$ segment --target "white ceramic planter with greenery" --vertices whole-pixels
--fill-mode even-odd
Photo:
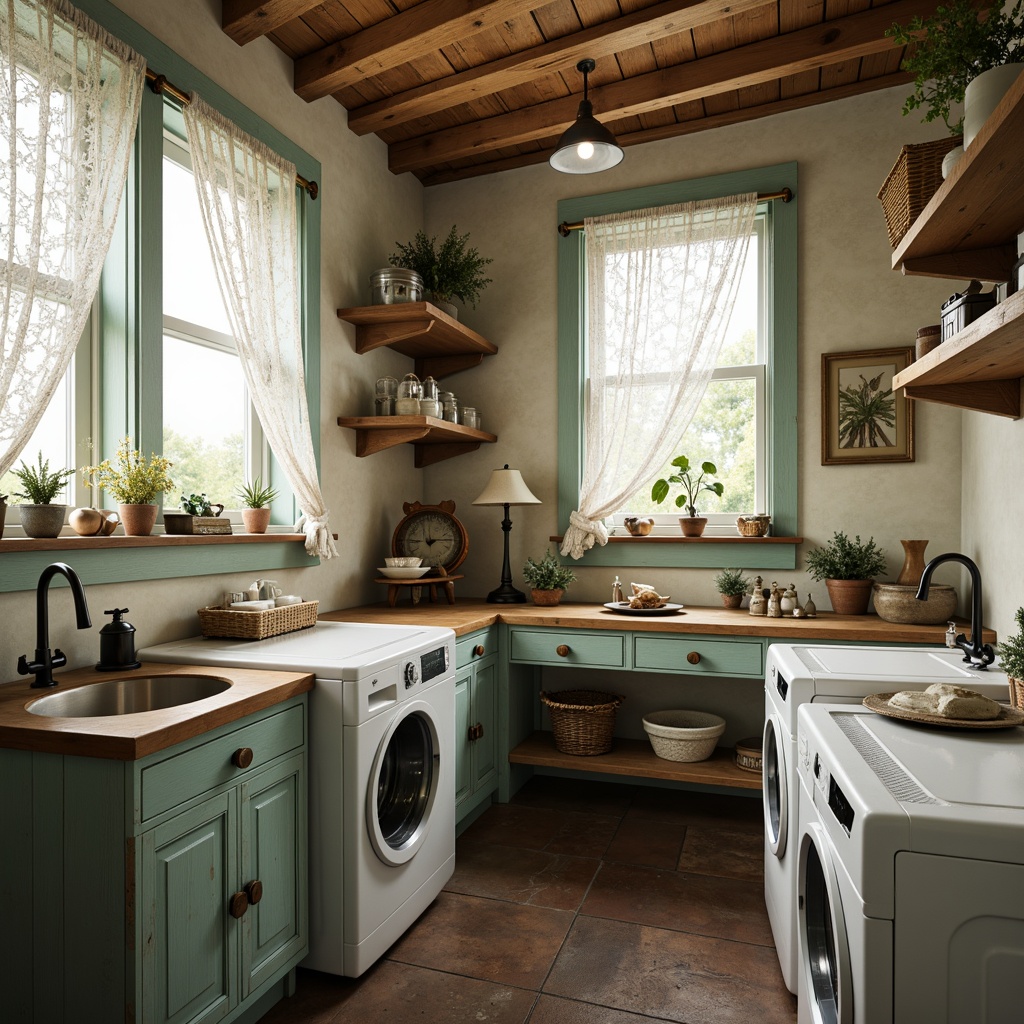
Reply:
[[[1024,63],[1009,63],[985,71],[967,84],[964,97],[963,144],[965,151],[969,148],[985,123],[1024,70]]]

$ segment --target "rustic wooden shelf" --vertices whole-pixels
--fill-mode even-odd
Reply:
[[[548,732],[535,732],[509,753],[509,762],[580,771],[658,779],[760,791],[763,777],[758,773],[743,770],[736,765],[731,752],[719,749],[705,762],[676,762],[657,757],[647,741],[616,738],[612,753],[592,756],[580,756],[561,753],[555,748],[552,734]]]
[[[233,533],[214,535],[181,535],[155,534],[143,537],[117,534],[109,536],[91,536],[63,535],[56,538],[42,538],[12,537],[0,539],[0,554],[50,550],[54,551],[121,550],[141,548],[191,548],[199,546],[269,544],[282,543],[305,544],[305,534],[283,533],[251,534]]]
[[[415,360],[415,371],[420,378],[431,376],[438,379],[481,364],[484,356],[496,354],[498,350],[494,344],[428,302],[409,302],[342,309],[337,310],[338,317],[356,326],[355,350],[361,355],[381,347],[389,347]]]
[[[415,468],[422,468],[461,454],[477,450],[482,443],[493,443],[497,441],[496,435],[473,428],[428,416],[371,416],[367,417],[337,417],[338,425],[356,430],[356,453],[358,457],[369,456],[400,444],[409,443],[415,446]]]

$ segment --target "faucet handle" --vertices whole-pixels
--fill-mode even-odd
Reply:
[[[67,664],[67,659],[65,654],[58,648],[54,648],[50,661],[50,668],[58,668]]]
[[[20,655],[17,665],[17,670],[20,675],[26,675],[31,673],[34,669],[30,667],[26,655]]]

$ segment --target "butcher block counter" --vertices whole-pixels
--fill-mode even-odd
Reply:
[[[296,672],[144,663],[137,670],[102,672],[87,668],[55,673],[57,688],[33,689],[29,678],[0,685],[0,747],[39,752],[134,761],[281,703],[313,689],[313,675]],[[230,687],[217,695],[173,707],[134,714],[73,718],[49,717],[30,713],[25,706],[47,694],[113,679],[144,676],[204,675],[230,681]]]

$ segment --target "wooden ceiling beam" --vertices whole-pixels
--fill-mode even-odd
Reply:
[[[319,5],[322,0],[222,0],[222,27],[224,32],[241,45],[274,31]]]
[[[357,33],[296,60],[294,71],[294,90],[307,101],[315,100],[429,53],[436,52],[452,42],[494,27],[504,21],[531,12],[537,0],[425,0],[419,4]]]
[[[883,32],[896,21],[903,23],[918,14],[926,17],[933,13],[940,0],[897,0],[891,4],[728,50],[700,59],[609,84],[591,91],[597,116],[605,123],[741,88],[763,84],[787,76],[888,50],[898,45]],[[573,95],[389,145],[389,167],[394,174],[412,171],[558,134],[574,121],[580,97]]]
[[[582,58],[598,59],[692,29],[697,26],[766,6],[774,6],[777,0],[668,0],[655,6],[631,13],[468,70],[359,107],[349,113],[348,127],[358,135],[373,133],[520,85],[557,71],[570,71]]]

